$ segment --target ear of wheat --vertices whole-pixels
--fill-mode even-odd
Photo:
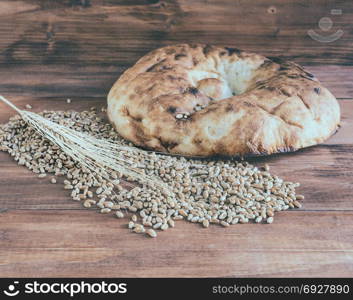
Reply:
[[[161,180],[157,178],[147,176],[142,169],[135,166],[133,160],[133,155],[146,155],[146,161],[149,161],[148,153],[144,151],[134,147],[119,145],[104,139],[99,139],[85,133],[80,132],[59,124],[53,122],[35,113],[20,109],[4,97],[0,95],[0,100],[19,113],[23,120],[27,122],[32,127],[40,134],[47,139],[58,146],[64,152],[82,166],[92,173],[95,173],[113,183],[114,179],[110,175],[111,171],[118,172],[125,176],[142,184],[145,184],[151,187],[157,187],[169,195],[172,193],[169,187]]]

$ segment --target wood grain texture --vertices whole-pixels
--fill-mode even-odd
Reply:
[[[353,5],[352,1],[290,0],[266,0],[262,1],[228,0],[187,0],[153,1],[142,0],[108,1],[99,0],[83,1],[66,1],[32,0],[18,1],[2,0],[0,5],[0,79],[2,93],[33,94],[40,96],[105,96],[113,83],[123,70],[135,63],[140,57],[151,50],[164,45],[186,42],[197,42],[232,46],[270,56],[281,56],[305,65],[320,65],[319,69],[314,68],[315,73],[340,98],[352,98],[353,54]],[[310,38],[307,33],[311,28],[325,36],[342,29],[344,33],[340,40],[330,43],[320,43]],[[333,28],[327,32],[319,31],[318,22],[323,17],[330,17],[333,22]],[[342,15],[330,15],[331,9],[342,9]],[[346,67],[338,70],[337,65]]]
[[[271,167],[271,172],[292,181],[302,182],[298,191],[306,196],[302,209],[276,213],[274,225],[242,224],[225,229],[215,225],[205,230],[198,225],[180,221],[174,229],[160,233],[156,240],[130,233],[123,220],[82,208],[81,203],[72,201],[60,183],[51,185],[48,178],[39,179],[23,167],[18,167],[7,154],[0,152],[0,276],[115,277],[177,277],[206,277],[233,276],[284,277],[288,276],[309,277],[353,277],[353,134],[353,2],[348,0],[267,0],[257,1],[235,0],[24,0],[1,0],[0,5],[0,92],[23,108],[29,102],[35,111],[50,110],[82,110],[105,105],[105,98],[111,86],[122,72],[150,50],[166,45],[184,42],[196,42],[232,46],[270,56],[279,56],[301,63],[339,98],[342,111],[342,129],[324,144],[289,154],[276,155],[250,160],[254,164],[260,166],[267,162]],[[342,29],[344,33],[340,39],[331,43],[320,43],[310,38],[306,32],[311,29],[325,36]],[[327,32],[320,31],[317,24],[322,17],[330,17],[334,26]],[[13,112],[0,103],[0,123],[6,122]],[[342,9],[342,15],[330,15],[331,9]],[[73,99],[71,104],[65,103],[67,98]]]
[[[317,0],[284,1],[280,0],[249,1],[241,0],[232,1],[226,0],[195,0],[143,1],[139,0],[111,1],[91,0],[88,5],[74,5],[83,1],[66,1],[32,0],[18,1],[2,0],[1,35],[1,49],[5,49],[2,56],[2,62],[6,64],[49,64],[58,63],[92,65],[102,64],[107,65],[129,65],[147,51],[159,46],[179,42],[200,42],[214,44],[227,44],[252,51],[260,51],[267,55],[279,55],[309,63],[353,64],[352,55],[349,49],[352,45],[352,25],[353,5],[351,1]],[[342,38],[333,43],[319,43],[308,36],[307,31],[314,28],[320,32],[318,25],[319,19],[329,15],[334,24],[330,32],[322,32],[322,35],[329,35],[340,29],[344,31]],[[342,9],[342,15],[330,15],[331,9]]]
[[[71,200],[60,184],[50,184],[48,178],[39,179],[26,169],[15,164],[7,154],[0,153],[0,259],[0,272],[2,276],[113,277],[219,277],[223,276],[276,277],[296,276],[301,277],[326,277],[353,276],[353,207],[352,194],[353,178],[352,163],[353,139],[351,134],[353,126],[353,99],[340,101],[343,112],[343,125],[341,130],[323,145],[306,149],[296,153],[277,155],[251,161],[260,166],[266,162],[270,164],[272,172],[288,179],[301,182],[300,192],[307,196],[302,209],[277,213],[274,224],[269,225],[249,224],[236,225],[226,229],[216,226],[206,230],[197,225],[181,221],[177,223],[177,227],[159,235],[157,239],[149,239],[144,236],[130,233],[126,226],[126,220],[119,220],[110,215],[102,215],[93,210],[83,209],[80,203]],[[36,111],[47,109],[69,109],[82,110],[94,106],[104,106],[104,99],[98,98],[84,99],[75,97],[69,105],[62,99],[23,98],[11,97],[19,107],[24,107],[25,103],[31,103]],[[13,112],[3,108],[0,112],[0,122],[4,122]],[[189,239],[191,231],[194,239]]]
[[[12,211],[0,214],[1,227],[0,232],[0,275],[5,276],[31,276],[84,277],[88,276],[105,277],[188,277],[251,276],[270,277],[275,276],[320,277],[353,276],[353,212],[332,213],[324,212],[283,212],[272,225],[244,224],[225,229],[218,226],[212,226],[206,230],[199,225],[179,221],[176,227],[167,232],[161,232],[156,240],[140,235],[130,233],[123,221],[88,211],[71,211],[70,215],[66,211],[54,210],[52,211]],[[189,239],[191,231],[193,238]]]

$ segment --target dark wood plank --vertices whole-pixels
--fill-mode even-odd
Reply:
[[[271,172],[291,181],[298,181],[303,185],[297,190],[307,196],[302,210],[353,210],[352,194],[353,190],[353,171],[351,167],[353,163],[353,135],[353,100],[341,100],[342,116],[342,127],[338,133],[322,145],[305,149],[295,153],[276,155],[265,158],[252,159],[251,162],[258,166],[268,163],[271,167]],[[17,165],[8,154],[0,152],[0,207],[14,209],[59,209],[81,209],[81,204],[70,200],[68,192],[62,189],[61,179],[57,185],[49,184],[50,178],[39,179],[32,173],[25,168]],[[88,109],[92,106],[100,107],[105,104],[104,99],[90,98],[73,98],[71,104],[67,104],[64,98],[45,99],[41,98],[11,97],[14,102],[22,108],[27,103],[32,104],[34,112],[47,109],[66,110],[70,109],[81,110]],[[0,123],[5,122],[14,113],[9,109],[0,109]],[[0,107],[5,107],[1,103]]]
[[[183,42],[197,42],[233,46],[271,56],[279,55],[305,65],[324,65],[314,69],[319,77],[340,98],[352,97],[352,76],[353,5],[351,1],[291,0],[237,1],[227,0],[193,1],[181,0],[159,1],[136,0],[114,1],[92,0],[88,6],[79,1],[62,1],[34,0],[18,1],[2,0],[1,4],[0,33],[0,72],[1,92],[47,96],[105,96],[112,84],[124,69],[132,65],[143,55],[151,50],[161,46]],[[345,33],[339,40],[331,43],[321,43],[313,40],[308,36],[307,31],[315,28],[319,34],[318,22],[321,17],[330,17],[334,23],[333,29],[326,33],[321,31],[322,35],[329,35],[340,29]],[[330,15],[331,9],[342,9],[342,15]],[[340,70],[326,65],[349,65]]]
[[[125,226],[125,221],[90,211],[80,212],[55,210],[57,211],[10,211],[0,214],[0,272],[1,276],[30,277],[46,276],[63,277],[184,277],[250,276],[269,277],[284,277],[288,276],[307,277],[324,277],[353,276],[353,212],[306,212],[296,213],[286,212],[278,216],[272,225],[243,224],[225,228],[216,225],[206,229],[198,225],[179,221],[174,229],[160,233],[156,239],[151,239],[144,236],[131,233]],[[193,238],[189,239],[191,230]]]
[[[342,110],[342,129],[322,145],[297,152],[251,160],[258,166],[268,162],[273,173],[292,181],[299,181],[303,184],[298,191],[306,196],[303,209],[278,213],[272,225],[244,224],[225,229],[215,225],[207,230],[195,224],[179,221],[175,229],[160,233],[157,239],[149,239],[144,236],[130,233],[125,225],[127,220],[119,220],[110,215],[102,215],[93,210],[82,209],[81,203],[72,201],[60,183],[51,185],[48,178],[39,179],[23,167],[17,166],[7,154],[0,152],[0,276],[115,277],[163,277],[270,276],[327,277],[353,277],[353,271],[353,173],[351,169],[353,157],[353,63],[352,48],[353,2],[345,0],[295,0],[265,0],[261,1],[229,0],[166,0],[103,0],[75,1],[27,0],[19,1],[1,0],[0,5],[0,92],[22,107],[27,103],[33,104],[34,111],[49,109],[65,110],[70,109],[81,110],[106,104],[104,99],[113,83],[124,70],[149,51],[161,46],[183,42],[196,42],[232,46],[270,56],[281,56],[305,65],[313,73],[339,98]],[[329,35],[341,29],[345,34],[333,43],[320,43],[310,38],[307,32],[311,28],[323,35]],[[323,17],[330,17],[334,26],[327,32],[319,31],[318,22]],[[0,123],[5,122],[14,113],[0,104]],[[342,15],[330,15],[331,9],[342,9]],[[66,98],[72,98],[72,104],[66,104]]]
[[[204,1],[200,0],[191,1],[185,0],[153,1],[142,0],[108,1],[91,0],[89,6],[82,6],[73,5],[74,1],[29,0],[19,1],[3,0],[0,24],[2,40],[0,49],[5,49],[2,56],[3,63],[14,64],[62,63],[92,65],[103,64],[125,65],[133,62],[142,54],[158,46],[179,42],[198,42],[218,44],[230,44],[247,50],[263,52],[268,55],[282,55],[289,58],[297,58],[301,62],[313,63],[352,64],[351,50],[353,5],[351,1],[327,1],[313,0],[309,2],[304,0],[268,0],[252,2],[247,1],[217,0]],[[310,38],[306,32],[311,29],[315,29],[323,35],[329,35],[340,29],[344,31],[344,35],[337,41],[330,43],[320,43]],[[320,18],[329,16],[335,24],[330,32],[319,31],[318,23]],[[342,15],[330,15],[331,9],[342,9]]]

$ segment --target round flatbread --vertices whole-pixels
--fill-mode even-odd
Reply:
[[[193,45],[181,44],[157,49],[144,56],[133,66],[124,72],[108,93],[108,117],[120,135],[137,145],[152,150],[185,155],[197,156],[228,155],[232,156],[265,155],[280,152],[292,151],[320,143],[336,132],[340,121],[340,109],[336,98],[311,74],[295,63],[274,58],[270,58],[232,48],[197,44]]]

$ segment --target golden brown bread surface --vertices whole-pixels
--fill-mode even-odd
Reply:
[[[321,143],[337,130],[340,120],[340,109],[336,99],[314,76],[295,63],[246,52],[233,48],[196,44],[194,45],[180,44],[154,50],[140,59],[136,64],[124,72],[108,93],[108,116],[118,133],[138,146],[158,151],[196,156],[227,155],[255,155],[291,151]]]

